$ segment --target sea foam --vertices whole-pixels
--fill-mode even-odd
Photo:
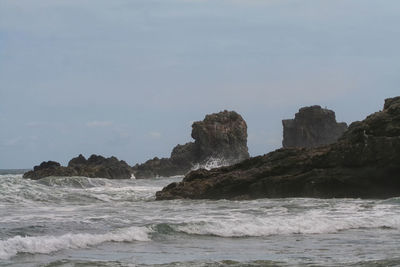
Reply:
[[[323,234],[334,233],[346,230],[364,228],[383,228],[400,229],[400,214],[382,214],[383,218],[377,214],[371,217],[329,216],[320,216],[306,213],[302,216],[282,216],[267,218],[259,218],[255,217],[246,219],[230,220],[220,220],[208,221],[190,222],[178,225],[170,225],[175,231],[188,234],[201,235],[211,235],[223,237],[255,237],[275,235],[304,234]]]
[[[42,236],[28,237],[16,236],[0,242],[0,259],[8,259],[20,253],[31,253],[33,254],[38,253],[45,254],[65,249],[70,249],[83,248],[100,244],[106,242],[121,242],[144,241],[150,241],[149,234],[151,230],[145,227],[130,227],[116,230],[112,232],[101,234],[92,234],[84,233],[74,234],[70,233],[59,236]]]

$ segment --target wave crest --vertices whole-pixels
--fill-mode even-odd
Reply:
[[[178,232],[197,235],[208,235],[224,237],[257,237],[275,235],[304,234],[323,234],[334,233],[345,230],[365,228],[377,228],[400,229],[400,216],[390,216],[379,218],[336,218],[308,216],[306,214],[303,216],[299,216],[286,218],[282,217],[264,218],[253,218],[249,220],[234,220],[190,222],[178,225],[171,225],[171,228]]]
[[[145,227],[130,227],[103,234],[90,234],[86,233],[74,234],[70,233],[59,236],[42,236],[28,237],[16,236],[0,242],[0,259],[8,259],[20,253],[38,253],[45,254],[65,249],[70,249],[83,248],[100,244],[106,242],[121,242],[144,241],[150,241],[149,234],[152,231]]]
[[[51,187],[60,186],[58,187],[80,188],[82,189],[95,187],[100,186],[105,186],[110,184],[112,184],[105,179],[101,178],[91,178],[76,176],[72,176],[70,177],[46,177],[38,180],[37,183],[45,185]]]

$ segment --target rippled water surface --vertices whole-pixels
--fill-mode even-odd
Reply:
[[[400,198],[383,200],[335,199],[263,199],[251,201],[226,201],[190,200],[154,201],[155,192],[172,181],[180,181],[182,177],[141,180],[112,180],[77,177],[56,178],[52,177],[35,181],[22,179],[22,175],[0,175],[0,266],[212,266],[290,266],[294,265],[327,266],[400,266]]]

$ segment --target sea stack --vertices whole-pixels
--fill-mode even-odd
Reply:
[[[314,106],[304,107],[300,109],[298,113],[295,114],[295,119],[282,120],[283,128],[283,140],[282,144],[284,148],[295,147],[303,147],[307,148],[316,147],[323,145],[331,144],[337,141],[347,129],[347,124],[343,122],[339,123],[336,122],[335,112],[328,109],[324,109],[317,105]]]
[[[181,175],[185,174],[198,164],[203,164],[212,158],[221,160],[227,164],[233,164],[248,158],[249,156],[247,145],[247,124],[239,114],[234,111],[225,111],[208,115],[207,114],[204,120],[193,123],[191,136],[196,141],[187,143],[183,145],[178,145],[172,150],[170,158],[155,158],[142,164],[138,164],[133,167],[133,171],[136,178],[148,178],[160,176],[166,176]]]
[[[312,148],[283,148],[262,156],[254,157],[234,165],[215,169],[193,171],[186,175],[181,183],[172,183],[156,194],[158,200],[185,198],[198,199],[245,199],[268,198],[301,197],[334,198],[387,198],[400,196],[400,97],[385,99],[384,109],[369,116],[364,120],[352,123],[340,139],[334,144]]]
[[[62,166],[57,162],[51,161],[43,162],[38,166],[34,167],[33,171],[26,172],[23,176],[25,178],[38,179],[50,176],[80,176],[94,178],[123,179],[130,179],[132,173],[129,165],[125,161],[119,160],[115,157],[105,158],[98,155],[92,155],[87,159],[82,155],[79,156],[70,160],[67,167]]]

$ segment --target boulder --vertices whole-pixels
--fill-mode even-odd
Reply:
[[[284,148],[293,147],[317,147],[323,145],[331,144],[337,141],[347,129],[347,123],[337,123],[336,120],[334,111],[326,109],[324,109],[317,105],[314,106],[306,107],[301,108],[298,113],[295,114],[295,119],[282,120],[283,128],[283,140],[282,144]]]
[[[383,111],[372,114],[362,121],[352,123],[340,139],[335,143],[314,148],[282,148],[268,154],[248,159],[235,165],[209,170],[201,170],[193,171],[186,175],[182,182],[171,184],[155,194],[158,200],[186,198],[197,199],[245,199],[268,198],[298,197],[337,198],[386,198],[400,196],[400,97],[386,99]]]
[[[132,169],[136,178],[148,178],[160,176],[164,177],[184,174],[191,170],[196,165],[201,165],[206,163],[210,158],[220,159],[229,164],[233,164],[241,161],[249,157],[247,145],[247,127],[246,123],[240,115],[233,111],[225,111],[208,115],[207,114],[204,120],[193,123],[191,136],[196,141],[187,143],[183,145],[178,145],[172,150],[170,158],[154,158],[142,164],[135,165]]]
[[[120,161],[115,157],[105,158],[94,154],[87,159],[82,155],[79,156],[70,160],[67,167],[63,167],[57,162],[50,161],[41,163],[39,166],[35,166],[33,171],[26,172],[23,177],[33,179],[38,179],[50,176],[81,176],[95,178],[122,179],[127,179],[131,178],[131,168],[126,162]]]

